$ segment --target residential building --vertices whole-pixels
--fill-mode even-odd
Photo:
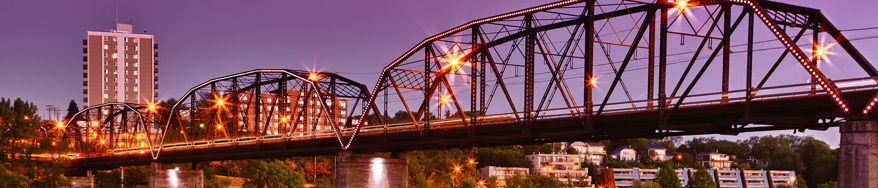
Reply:
[[[263,128],[267,119],[266,133],[272,135],[290,131],[295,127],[297,132],[324,132],[333,130],[331,120],[341,127],[345,127],[347,114],[347,101],[343,99],[321,101],[315,93],[306,100],[305,92],[294,90],[288,90],[286,100],[284,101],[274,93],[267,93],[260,95],[260,105],[255,104],[256,100],[248,100],[248,97],[254,97],[249,94],[243,94],[239,96],[240,100],[249,102],[236,104],[240,110],[247,110],[247,117],[238,121],[238,126],[243,127],[255,127]],[[334,108],[334,110],[328,114],[324,112],[323,103],[326,103],[328,108]],[[257,105],[260,112],[258,118],[256,115]],[[294,119],[294,117],[299,117],[299,119]]]
[[[719,188],[773,188],[782,185],[794,185],[796,176],[794,171],[756,170],[722,169],[712,168],[707,170]],[[633,187],[634,180],[643,181],[654,181],[660,169],[644,169],[636,168],[615,168],[602,170],[604,173],[602,178],[605,183],[597,187],[613,187],[606,183],[609,179],[613,182],[613,186],[618,187]],[[686,187],[697,170],[689,168],[683,168],[679,169],[674,169],[683,187]]]
[[[587,168],[581,168],[581,164],[583,161],[580,155],[574,154],[533,154],[525,156],[525,159],[531,162],[531,166],[530,170],[531,174],[540,174],[554,177],[563,182],[573,182],[576,187],[589,187],[591,184],[591,177],[589,176]]]
[[[647,144],[647,148],[648,150],[645,154],[649,155],[650,159],[654,161],[664,161],[669,160],[674,157],[667,155],[667,149],[663,146],[659,144]]]
[[[505,179],[509,177],[517,174],[523,176],[527,175],[531,172],[529,168],[514,167],[504,167],[490,166],[486,166],[480,169],[481,175],[481,179],[485,180],[493,176],[497,178],[497,183],[499,187],[506,187]]]
[[[637,152],[629,146],[621,146],[615,150],[611,153],[614,158],[619,160],[628,162],[632,162],[637,160]]]
[[[651,169],[643,169],[634,167],[636,168],[612,168],[612,174],[606,174],[612,176],[615,187],[632,187],[635,185],[633,183],[635,180],[640,181],[655,181],[656,178],[661,168]],[[687,185],[690,178],[694,174],[695,170],[688,168],[683,168],[679,169],[674,169],[681,183],[684,187]],[[605,187],[609,186],[603,185]]]
[[[133,33],[133,25],[117,23],[115,30],[105,31],[87,31],[86,39],[83,40],[83,54],[83,62],[84,77],[83,101],[88,107],[108,102],[116,102],[145,104],[154,102],[157,96],[158,79],[156,75],[158,71],[156,58],[158,54],[157,50],[158,46],[155,42],[153,35],[144,33]]]
[[[571,143],[569,147],[576,149],[579,153],[582,158],[584,158],[584,162],[588,162],[592,164],[601,165],[606,157],[606,153],[605,146],[600,142],[582,142],[579,141]]]
[[[731,167],[732,161],[730,161],[729,155],[716,152],[704,152],[696,154],[696,162],[706,168],[713,168],[726,169]]]
[[[741,180],[741,171],[732,169],[724,169],[712,168],[708,170],[709,172],[716,182],[719,188],[740,188],[745,186]]]
[[[766,172],[769,174],[768,179],[769,177],[769,181],[772,185],[772,187],[777,187],[780,185],[788,185],[792,186],[795,184],[796,180],[796,176],[795,171],[784,171],[774,170],[770,170]]]

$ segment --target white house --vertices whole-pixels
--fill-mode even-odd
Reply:
[[[623,146],[618,148],[612,152],[612,156],[617,159],[620,160],[628,162],[636,161],[636,158],[637,152],[629,146]]]

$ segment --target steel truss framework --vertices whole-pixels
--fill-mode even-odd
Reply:
[[[143,105],[134,107],[130,104],[109,103],[84,109],[74,119],[80,116],[93,119],[90,112],[104,110],[108,107],[127,107],[125,111],[95,117],[107,119],[100,126],[125,131],[121,134],[147,134],[144,138],[149,137],[150,141],[140,146],[128,146],[118,148],[148,148],[155,159],[165,147],[160,146],[177,143],[187,143],[217,140],[232,140],[249,137],[254,138],[275,135],[282,137],[290,135],[312,137],[330,135],[337,137],[339,144],[350,137],[343,135],[341,131],[347,127],[352,127],[353,114],[361,114],[369,92],[365,86],[356,82],[333,73],[300,71],[283,69],[259,69],[221,77],[209,80],[192,88],[171,106],[166,107]],[[141,129],[123,128],[125,124],[117,125],[110,119],[122,117],[121,122],[125,122],[126,113],[121,112],[135,113],[139,119],[145,114],[155,115],[147,131]],[[103,150],[83,150],[83,153],[99,153],[113,150],[117,147],[108,147]],[[331,126],[330,130],[319,130],[318,124]],[[335,102],[342,100],[349,101],[346,105]],[[86,135],[76,134],[75,138],[86,138]],[[116,145],[117,140],[113,140],[107,145]],[[73,125],[75,121],[68,121],[67,125]],[[126,144],[131,141],[117,141]],[[376,124],[383,121],[378,118]]]
[[[467,137],[477,137],[478,131],[473,131],[486,119],[500,115],[513,119],[524,136],[533,130],[537,120],[547,118],[577,117],[585,132],[591,132],[602,115],[609,113],[655,111],[659,114],[654,128],[657,133],[685,132],[667,122],[680,107],[743,101],[746,109],[737,122],[727,126],[742,129],[749,124],[760,123],[759,117],[751,117],[750,103],[754,100],[801,95],[821,95],[820,90],[837,104],[838,112],[812,117],[810,122],[827,122],[837,118],[865,118],[878,100],[878,95],[873,101],[846,101],[841,94],[840,83],[866,80],[868,87],[875,87],[871,81],[878,76],[878,72],[819,10],[769,1],[715,0],[666,2],[567,0],[469,22],[425,39],[384,68],[369,100],[370,104],[398,103],[425,139],[430,139],[432,109],[438,109],[441,117],[443,107],[458,112],[444,118],[456,118],[467,130]],[[821,33],[830,36],[865,73],[860,72],[829,78],[816,65],[823,57],[818,40]],[[810,84],[782,83],[771,86],[765,84],[789,55],[799,64],[799,73],[811,78]],[[783,47],[769,55],[777,57],[776,62],[755,62],[754,54],[761,49],[753,49],[757,42],[779,44]],[[705,89],[705,74],[715,69],[721,76],[720,87]],[[763,42],[754,41],[754,30],[767,30],[772,38]],[[814,42],[803,46],[796,42],[809,30]],[[667,42],[679,34],[681,47],[670,47]],[[732,53],[732,40],[750,41],[733,47],[746,47]],[[684,46],[685,38],[695,38],[698,46]],[[730,88],[732,78],[743,80],[738,89]],[[742,71],[731,72],[733,62],[746,68]],[[668,57],[692,55],[677,61],[669,61]],[[602,75],[612,80],[606,83],[597,81]],[[862,114],[850,112],[851,108],[863,108]],[[766,72],[762,78],[754,78],[754,72]],[[812,48],[812,55],[805,54],[804,47]],[[612,53],[612,49],[623,49],[621,53]],[[794,38],[787,32],[798,31]],[[629,75],[636,70],[642,75]],[[843,90],[863,89],[847,87]],[[644,92],[639,97],[634,91]],[[352,146],[350,140],[344,148]]]
[[[309,104],[286,104],[287,97],[308,96],[294,101],[334,101],[337,97],[356,101],[343,126],[332,120],[334,140],[339,142],[340,150],[373,151],[420,149],[427,143],[454,147],[552,141],[554,134],[583,139],[594,139],[719,133],[806,128],[819,129],[837,125],[839,121],[871,117],[871,111],[878,100],[878,72],[819,10],[769,1],[733,0],[710,0],[675,2],[646,2],[630,0],[567,0],[534,7],[469,22],[425,39],[384,67],[371,94],[361,85],[332,73],[319,73],[319,77],[303,71],[283,70],[256,70],[214,79],[194,87],[169,109],[159,128],[161,145],[167,145],[164,141],[197,143],[201,140],[234,139],[271,135],[267,126],[275,113],[291,121],[276,128],[283,134],[307,133],[303,137],[319,135],[312,124],[297,121],[303,117],[311,117],[296,110]],[[824,52],[827,44],[841,46],[846,61],[836,60],[832,65],[846,70],[841,73],[826,71],[828,57]],[[320,102],[321,116],[334,113],[332,107]],[[337,150],[318,148],[309,151],[329,153]],[[391,114],[403,123],[389,124]],[[797,76],[811,81],[804,83],[790,79]],[[162,148],[151,147],[155,159]],[[271,97],[275,103],[266,103],[261,97]],[[807,33],[811,35],[811,42],[801,40]],[[822,36],[833,41],[828,43],[819,42]],[[363,144],[354,146],[359,134]],[[500,134],[510,139],[497,142]],[[448,134],[463,134],[450,140]],[[325,137],[313,137],[318,141],[326,141]],[[678,39],[681,45],[667,43]],[[389,108],[402,109],[394,114]]]

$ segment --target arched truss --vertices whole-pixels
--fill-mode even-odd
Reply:
[[[143,154],[149,153],[155,158],[159,152],[151,147],[161,140],[161,129],[157,125],[159,115],[154,109],[142,104],[116,103],[111,102],[88,107],[79,111],[69,120],[61,124],[44,127],[46,137],[53,138],[53,147],[57,149],[56,153],[76,153],[80,155],[88,155],[79,157],[90,157],[102,155],[106,155],[108,151],[125,150],[135,148],[139,148],[136,152]]]
[[[167,116],[168,121],[163,128],[162,146],[179,142],[192,143],[221,140],[255,138],[271,136],[287,139],[293,139],[319,137],[336,137],[342,147],[346,138],[351,136],[350,132],[346,133],[342,130],[354,124],[354,114],[362,114],[369,93],[367,88],[363,85],[334,73],[301,71],[282,69],[259,69],[212,79],[194,87],[184,94],[169,110]],[[383,122],[379,118],[377,123]]]
[[[874,104],[863,101],[846,101],[840,93],[875,86],[872,80],[878,76],[878,72],[818,10],[768,1],[732,0],[711,0],[680,2],[620,0],[566,0],[469,22],[425,39],[384,68],[369,99],[369,103],[402,110],[422,134],[427,136],[433,122],[448,122],[453,120],[470,130],[489,119],[504,118],[519,125],[523,134],[532,129],[536,120],[547,118],[578,117],[586,130],[590,130],[602,114],[630,112],[659,111],[655,132],[677,131],[666,122],[679,107],[736,102],[746,103],[747,112],[730,126],[742,127],[751,123],[764,123],[748,115],[751,101],[806,95],[826,95],[837,103],[838,112],[823,116],[827,118],[859,116],[851,108],[862,108],[866,114]],[[847,56],[833,57],[833,65],[819,64],[827,56],[817,49],[828,44],[841,46]],[[471,111],[450,117],[442,116],[432,121],[429,114],[450,114],[442,110],[453,112]],[[828,72],[821,70],[829,66],[846,70],[860,69],[864,71]],[[779,69],[786,71],[782,76],[771,76]],[[813,42],[803,38],[804,33],[810,33]],[[679,40],[681,45],[667,43]],[[467,131],[471,138],[476,131]]]

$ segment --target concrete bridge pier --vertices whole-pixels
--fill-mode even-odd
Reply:
[[[838,155],[838,182],[839,188],[878,187],[878,120],[860,120],[858,121],[848,121],[841,124],[839,130],[841,134],[841,142]]]
[[[404,154],[397,153],[393,153],[390,158],[374,157],[354,157],[351,152],[340,152],[336,159],[336,188],[364,188],[383,187],[401,188],[408,187],[408,175],[407,160]]]
[[[187,170],[178,168],[168,169],[162,169],[162,165],[158,162],[152,162],[150,165],[148,183],[149,188],[203,188],[203,171],[199,169],[191,170]]]

